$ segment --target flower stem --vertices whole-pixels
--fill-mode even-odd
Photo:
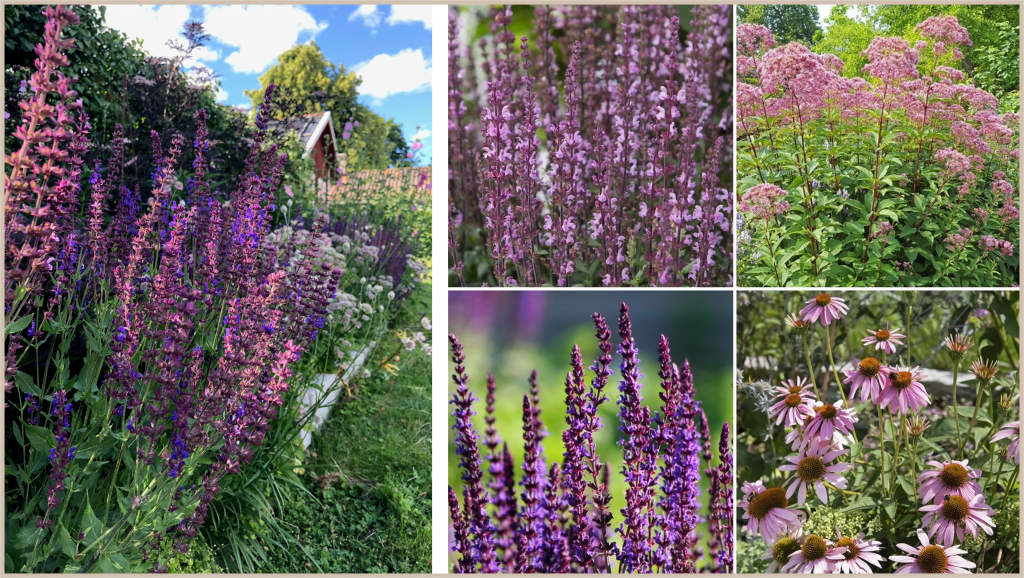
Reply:
[[[836,386],[843,401],[845,407],[849,408],[849,404],[843,390],[842,383],[839,377],[834,360],[831,333],[826,326],[826,340],[828,347],[829,360],[833,374],[836,380]],[[855,430],[852,430],[851,433],[855,442],[859,441],[858,440]]]
[[[962,449],[963,446],[961,432],[959,421],[959,417],[957,399],[958,375],[960,363],[958,360],[954,365],[953,376],[953,399],[954,417],[957,433],[957,444],[960,449],[960,459],[962,459],[963,452]]]
[[[967,441],[971,439],[971,433],[976,424],[979,408],[982,403],[982,384],[980,379],[976,389],[976,394],[974,411],[965,437],[960,448],[960,454],[962,460],[963,458],[965,448]]]
[[[1016,481],[1020,470],[1019,464],[1015,466],[1015,467],[1008,483],[1007,484],[1000,507],[1001,510],[1006,504],[1008,498],[1011,492],[1012,487]]]
[[[878,432],[881,468],[881,479],[883,482],[883,494],[885,494],[887,489],[885,483],[886,477],[885,454],[885,449],[884,445],[885,441],[884,428],[884,419],[881,405],[876,405],[878,420]]]
[[[816,398],[820,399],[820,397],[816,382],[816,374],[811,358],[809,345],[809,341],[805,333],[801,333],[801,337],[803,342],[810,380],[814,390]]]
[[[908,297],[905,310],[906,310],[905,326],[906,326],[905,353],[904,355],[906,364],[909,368],[911,365],[910,359],[911,357],[911,337],[912,331],[910,331],[911,322],[912,304],[910,298]]]
[[[893,444],[893,454],[890,472],[890,491],[894,493],[898,469],[897,462],[899,455],[899,442],[896,429],[896,421],[894,416],[890,415],[889,421]]]
[[[911,468],[912,478],[915,484],[916,483],[917,477],[916,471],[917,471],[916,463],[918,456],[918,441],[915,437],[912,445],[913,445],[911,452]],[[918,507],[918,493],[914,491],[914,497],[915,511]]]

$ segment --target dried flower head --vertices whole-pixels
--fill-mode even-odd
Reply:
[[[998,366],[996,362],[992,360],[985,360],[980,358],[971,363],[970,370],[976,377],[983,386],[990,382],[995,377],[998,372]]]
[[[812,323],[799,316],[792,314],[788,314],[785,318],[785,323],[801,334],[807,334],[813,327]]]
[[[975,344],[968,336],[958,333],[945,337],[945,343],[951,357],[958,365],[968,350]]]
[[[920,437],[924,434],[931,425],[929,420],[919,415],[913,415],[908,420],[908,432],[910,436],[915,438]]]

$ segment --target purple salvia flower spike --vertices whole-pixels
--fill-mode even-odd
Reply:
[[[657,454],[652,432],[650,409],[642,404],[640,362],[632,332],[628,306],[624,303],[620,306],[619,325],[620,344],[619,351],[622,358],[620,369],[622,380],[619,387],[619,416],[623,438],[620,442],[623,448],[623,471],[628,487],[626,493],[626,507],[622,509],[623,521],[618,529],[623,541],[619,556],[620,570],[628,572],[650,572],[652,561],[650,547],[648,543],[653,509],[654,470]]]
[[[467,386],[469,376],[465,373],[463,347],[455,335],[449,335],[449,340],[452,350],[452,359],[455,364],[455,373],[453,377],[457,390],[451,402],[455,407],[454,413],[456,420],[454,428],[458,433],[457,452],[460,456],[460,467],[463,471],[462,479],[465,486],[464,503],[465,518],[472,534],[471,549],[471,566],[475,568],[478,563],[482,572],[495,572],[496,567],[493,539],[494,530],[487,515],[486,506],[488,499],[482,483],[482,460],[479,453],[477,441],[479,437],[472,424],[471,417],[476,414],[472,409],[472,404],[475,398]]]
[[[529,396],[523,395],[523,418],[524,456],[522,468],[523,472],[521,497],[523,505],[520,511],[520,534],[517,548],[514,571],[518,573],[537,572],[543,571],[542,560],[544,540],[544,527],[546,512],[544,490],[545,473],[539,436],[536,425],[537,421],[537,412]]]
[[[516,554],[516,546],[515,537],[518,532],[519,524],[519,516],[516,489],[515,466],[511,453],[508,449],[507,444],[503,444],[501,455],[501,474],[495,518],[497,533],[495,541],[502,567],[502,571],[508,573],[513,572]]]
[[[730,450],[730,430],[729,425],[726,421],[723,425],[719,443],[719,456],[720,462],[717,473],[720,495],[716,501],[719,507],[715,527],[719,533],[717,538],[720,545],[718,560],[718,565],[722,572],[729,573],[733,572],[734,566],[734,535],[732,522],[733,518],[733,476],[732,472],[733,456]]]
[[[451,550],[460,554],[459,558],[453,570],[457,573],[472,573],[476,571],[471,562],[472,556],[470,549],[470,531],[467,523],[463,518],[458,499],[454,490],[449,485],[448,490],[448,497],[449,515],[452,521],[454,540],[451,546]]]
[[[591,436],[590,422],[593,417],[588,413],[585,398],[585,377],[581,353],[578,345],[573,345],[570,361],[572,369],[566,376],[566,421],[568,426],[562,435],[564,450],[561,483],[565,500],[572,513],[574,530],[568,535],[568,551],[572,562],[580,568],[589,568],[593,554],[590,530],[590,509],[586,489],[585,473],[586,459],[591,457],[587,439]]]

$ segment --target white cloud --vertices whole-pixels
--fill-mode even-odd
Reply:
[[[391,7],[390,13],[387,18],[387,24],[392,26],[398,24],[421,22],[427,30],[432,29],[431,6],[427,5],[396,5]]]
[[[218,86],[216,93],[216,101],[222,103],[226,102],[228,96],[228,92],[223,89],[222,87]]]
[[[362,20],[365,25],[371,28],[377,27],[381,21],[381,15],[376,5],[361,5],[349,16],[347,21]]]
[[[192,52],[195,59],[207,62],[215,62],[220,59],[220,53],[218,50],[203,46]]]
[[[431,131],[426,129],[421,129],[412,136],[410,140],[413,141],[419,140],[421,141],[431,136]]]
[[[191,7],[186,5],[140,6],[124,5],[106,5],[106,24],[108,28],[124,33],[131,39],[141,39],[145,51],[154,56],[165,57],[173,57],[180,54],[168,46],[168,41],[177,40],[182,44],[186,42],[180,34],[183,26],[190,18]],[[206,47],[201,47],[193,53],[193,58],[183,64],[187,67],[193,66],[196,59],[211,62],[218,60],[220,55],[217,51]]]
[[[206,30],[219,42],[239,49],[226,56],[225,60],[236,73],[260,73],[267,69],[281,53],[295,45],[302,33],[309,33],[314,37],[328,27],[326,22],[317,22],[302,6],[264,5],[254,6],[231,5],[227,6],[206,6],[204,18]]]
[[[422,50],[403,49],[396,55],[379,54],[367,62],[358,64],[352,69],[363,79],[359,89],[360,93],[380,101],[389,96],[400,93],[425,90],[431,86],[432,74],[432,66],[423,56]]]

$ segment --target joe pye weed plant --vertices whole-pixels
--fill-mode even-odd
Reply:
[[[340,357],[322,336],[353,339],[355,351],[366,346],[358,331],[379,332],[423,270],[408,267],[398,245],[359,225],[346,237],[350,246],[337,257],[327,233],[282,242],[270,233],[277,192],[288,157],[264,139],[274,85],[267,87],[239,182],[223,194],[210,185],[205,110],[196,112],[197,135],[192,142],[153,133],[154,169],[151,182],[128,182],[122,129],[114,131],[109,155],[88,168],[82,160],[90,146],[88,116],[62,69],[74,41],[65,37],[78,18],[66,7],[46,8],[45,42],[36,47],[36,68],[21,106],[24,120],[15,133],[22,146],[6,157],[5,220],[5,385],[7,410],[5,489],[6,571],[162,571],[168,568],[167,553],[186,553],[200,532],[230,528],[233,565],[251,570],[261,554],[243,543],[251,528],[260,528],[290,555],[305,548],[273,521],[273,508],[284,492],[301,491],[294,474],[297,432],[307,425],[322,397],[311,405],[300,397],[321,360],[310,348],[328,346],[332,362]],[[187,157],[192,162],[186,182],[176,186]],[[387,363],[370,358],[366,371]],[[319,231],[329,226],[322,218],[311,226]]]
[[[1017,283],[1019,113],[1000,113],[998,99],[969,82],[959,47],[972,45],[969,36],[953,16],[934,16],[917,25],[911,39],[875,37],[863,55],[869,60],[860,77],[842,77],[844,63],[833,54],[816,54],[796,41],[779,47],[767,27],[745,23],[737,28],[737,188],[740,203],[738,269],[741,286],[944,286],[1007,287]]]
[[[915,291],[896,294],[812,294],[802,297],[803,304],[785,319],[788,335],[778,340],[781,351],[753,345],[748,363],[776,363],[784,378],[743,381],[738,444],[741,493],[738,515],[746,537],[739,546],[745,571],[852,573],[891,572],[1015,572],[1019,548],[1019,446],[1017,324],[1017,294],[918,295]],[[794,305],[792,297],[750,303],[745,323],[756,323],[760,315],[781,313],[774,304]],[[951,370],[929,369],[925,364],[948,366]],[[978,302],[992,306],[993,312],[977,307]],[[765,326],[781,326],[781,318]]]

